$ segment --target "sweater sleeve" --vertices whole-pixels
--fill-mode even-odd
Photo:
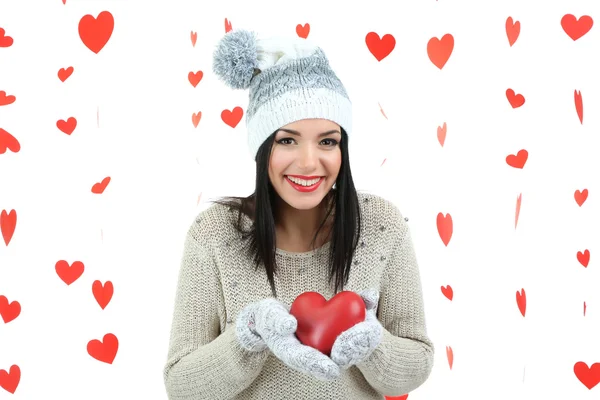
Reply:
[[[399,396],[409,393],[423,384],[429,376],[433,367],[434,345],[427,335],[420,275],[409,227],[398,209],[393,206],[392,219],[395,228],[390,231],[394,238],[381,287],[378,309],[378,318],[384,328],[382,342],[365,361],[356,365],[373,388],[384,396]]]
[[[232,398],[249,386],[259,374],[268,356],[268,352],[251,353],[240,347],[235,332],[235,325],[231,325],[221,333],[219,314],[226,315],[220,278],[209,246],[211,242],[210,227],[204,225],[200,216],[189,229],[186,236],[176,292],[167,361],[163,371],[164,382],[169,400],[208,400]]]

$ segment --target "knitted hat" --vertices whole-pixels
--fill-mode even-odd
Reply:
[[[254,161],[260,145],[274,132],[285,125],[302,119],[317,118],[327,119],[339,124],[349,136],[352,129],[352,107],[351,102],[342,83],[330,67],[328,59],[322,49],[309,40],[297,37],[280,37],[258,38],[256,33],[244,30],[232,30],[223,36],[216,47],[213,56],[213,72],[232,89],[249,89],[249,102],[246,114],[246,120],[249,151]]]

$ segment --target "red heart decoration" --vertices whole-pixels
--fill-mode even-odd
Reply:
[[[366,314],[366,306],[360,295],[351,291],[342,291],[328,301],[318,292],[306,292],[299,295],[291,305],[290,313],[296,318],[298,323],[296,335],[300,342],[316,349],[329,356],[336,338],[344,331],[365,320]]]

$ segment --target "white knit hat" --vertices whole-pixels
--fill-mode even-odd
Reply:
[[[277,37],[257,38],[256,33],[244,30],[231,30],[220,40],[214,52],[213,72],[232,89],[249,89],[249,101],[246,118],[249,151],[254,161],[259,148],[270,135],[283,126],[302,119],[321,118],[330,120],[338,124],[350,135],[352,128],[352,107],[351,102],[342,83],[333,71],[323,50],[311,41],[297,37]]]

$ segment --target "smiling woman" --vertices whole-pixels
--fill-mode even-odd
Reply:
[[[232,88],[250,88],[247,122],[249,152],[256,162],[255,192],[247,197],[225,197],[200,213],[188,230],[180,272],[168,359],[163,372],[169,398],[184,400],[207,399],[373,399],[403,395],[421,385],[428,378],[433,364],[434,347],[426,332],[420,279],[409,230],[398,208],[379,196],[360,193],[355,189],[349,162],[348,141],[352,133],[352,106],[345,89],[330,66],[323,50],[303,38],[256,39],[253,33],[241,30],[226,34],[215,50],[214,72]],[[290,311],[292,302],[303,293],[315,292],[329,300],[342,292],[350,292],[365,319],[340,332],[327,354],[298,340],[299,322]]]

